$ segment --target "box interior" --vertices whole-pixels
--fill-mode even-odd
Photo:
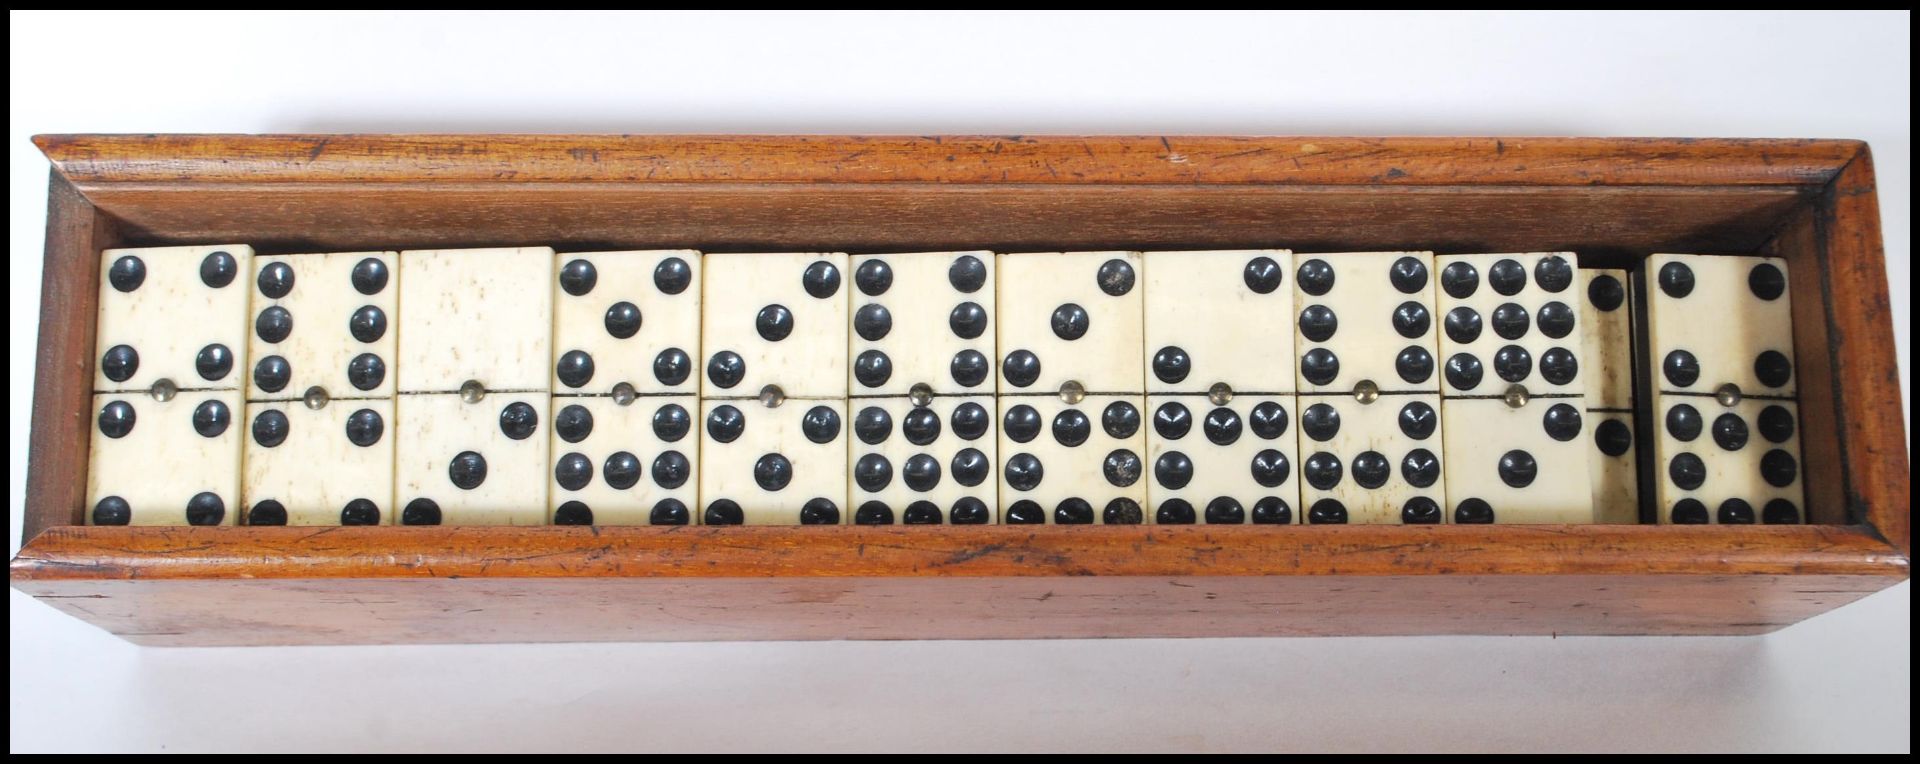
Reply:
[[[1787,258],[1793,275],[1796,346],[1801,375],[1804,464],[1809,521],[1828,524],[1859,523],[1846,504],[1828,365],[1818,362],[1828,347],[1824,262],[1814,227],[1823,189],[1813,186],[1376,186],[1075,184],[946,185],[929,183],[279,183],[106,186],[88,194],[102,223],[95,227],[95,248],[221,242],[248,242],[265,253],[547,244],[563,249],[692,248],[708,251],[917,251],[984,248],[999,251],[1280,247],[1308,253],[1426,248],[1437,252],[1574,251],[1587,266],[1630,267],[1651,252],[1768,254]]]

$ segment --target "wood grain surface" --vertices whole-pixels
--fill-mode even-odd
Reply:
[[[1808,205],[1818,189],[1787,186],[1594,188],[1259,186],[955,186],[936,184],[462,184],[396,183],[388,184],[251,184],[103,187],[89,193],[140,244],[245,240],[264,252],[541,244],[582,251],[628,248],[696,248],[708,251],[921,251],[984,248],[1000,251],[1058,251],[1067,249],[1286,246],[1301,251],[1348,251],[1389,248],[1455,251],[1572,250],[1626,260],[1653,250],[1751,252],[1768,240],[1786,214]]]
[[[53,165],[24,547],[9,569],[13,586],[142,644],[279,644],[672,639],[1501,634],[1761,633],[1837,606],[1908,577],[1910,486],[1872,166],[1864,145],[1854,141],[1418,138],[518,136],[39,136]],[[1792,261],[1810,527],[1486,526],[1035,528],[87,528],[82,521],[98,253],[105,246],[242,240],[271,251],[543,243],[578,249],[669,246],[738,251],[828,246],[856,250],[1288,247],[1321,251],[1416,247],[1458,251],[1570,249],[1614,267],[1654,251],[1773,253]]]
[[[47,527],[81,524],[83,518],[92,418],[92,389],[99,275],[99,251],[116,246],[114,222],[96,209],[56,172],[50,179],[31,428],[22,540],[30,540]]]
[[[1537,576],[1521,575],[1384,576],[895,578],[500,578],[200,580],[27,582],[16,584],[51,605],[138,643],[161,646],[820,639],[958,639],[1391,635],[1553,635],[1760,634],[1850,602],[1886,585],[1882,578],[1834,575]]]
[[[1911,556],[1910,520],[1911,480],[1907,437],[1900,417],[1902,384],[1893,354],[1896,350],[1874,173],[1870,154],[1864,146],[1829,186],[1818,217],[1828,281],[1816,294],[1825,295],[1830,335],[1825,373],[1835,402],[1838,430],[1830,441],[1840,451],[1847,475],[1845,489],[1851,519],[1875,530],[1904,555]]]
[[[1587,525],[1401,526],[1201,526],[945,526],[271,527],[57,527],[44,532],[12,562],[15,581],[84,579],[533,577],[1164,576],[1611,574],[1630,575],[1697,573],[1757,575],[1821,574],[1904,577],[1909,563],[1875,536],[1851,525],[1691,527]]]
[[[88,194],[101,184],[177,183],[580,182],[868,183],[929,182],[952,184],[1316,184],[1410,186],[1437,185],[1817,185],[1826,183],[1864,145],[1856,141],[1703,139],[1350,137],[1024,136],[361,135],[41,135],[34,141],[62,173]]]

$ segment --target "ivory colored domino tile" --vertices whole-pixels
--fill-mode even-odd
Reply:
[[[1586,415],[1589,474],[1594,512],[1594,522],[1624,524],[1639,523],[1639,490],[1633,415],[1629,412],[1589,410]]]
[[[1144,390],[1142,257],[1138,252],[1007,253],[997,256],[1001,394],[1054,394],[1067,382],[1077,382],[1085,392],[1099,394],[1138,393]]]
[[[697,395],[699,387],[696,356],[700,353],[702,256],[693,250],[558,253],[553,295],[554,372],[550,390],[605,394],[622,382],[641,393]]]
[[[546,391],[550,379],[554,251],[547,247],[403,251],[400,256],[399,324],[396,372],[399,393],[457,392],[467,380],[478,381],[489,391]]]
[[[1433,524],[1442,522],[1446,488],[1444,480],[1445,451],[1438,394],[1381,395],[1367,404],[1350,395],[1301,395],[1298,421],[1301,492],[1304,521],[1311,524],[1371,524],[1388,523]]]
[[[249,399],[295,399],[317,386],[331,397],[391,397],[394,387],[398,282],[397,252],[355,252],[254,257],[248,287],[252,291],[248,386]]]
[[[905,395],[917,384],[943,395],[990,395],[995,391],[996,295],[993,253],[983,251],[854,255],[851,326],[852,358],[848,385],[854,394]]]
[[[773,408],[753,400],[701,400],[699,476],[702,525],[835,525],[847,523],[848,483],[847,403],[844,398],[825,400],[788,399]]]
[[[1548,253],[1445,255],[1435,258],[1438,286],[1435,296],[1442,392],[1446,396],[1499,395],[1511,385],[1522,385],[1533,395],[1584,395],[1589,371],[1581,361],[1583,336],[1579,333],[1579,293],[1572,253]]]
[[[1632,280],[1624,269],[1580,269],[1580,329],[1586,382],[1585,395],[1590,475],[1596,522],[1630,524],[1639,522],[1639,493],[1634,436],[1634,341],[1631,304]]]
[[[389,399],[332,400],[316,411],[299,401],[249,402],[244,430],[245,448],[242,522],[249,525],[391,525],[394,517],[394,402]]]
[[[145,391],[162,379],[179,389],[239,389],[248,358],[248,291],[254,250],[246,245],[230,245],[113,249],[102,251],[96,335],[95,391]]]
[[[164,402],[144,392],[96,394],[88,473],[87,523],[94,525],[233,525],[239,513],[242,427],[236,420],[241,411],[241,394],[236,390],[180,392]]]
[[[1215,405],[1206,395],[1150,395],[1147,399],[1148,507],[1156,524],[1297,524],[1299,495],[1295,398],[1291,396],[1236,395],[1224,405]]]
[[[624,404],[612,396],[554,397],[549,498],[553,525],[684,525],[692,523],[692,508],[697,506],[699,453],[694,417],[700,406],[695,395],[632,397]]]
[[[998,491],[996,404],[991,396],[933,397],[922,406],[903,396],[851,400],[852,422],[852,504],[854,524],[989,524],[995,522]]]
[[[1146,445],[1142,410],[1146,400],[1141,396],[1088,395],[1072,405],[1055,396],[1000,397],[1000,502],[1002,523],[1015,524],[1138,524],[1144,522],[1147,485],[1143,456]]]
[[[1801,523],[1805,518],[1800,462],[1791,309],[1786,262],[1774,257],[1655,254],[1644,264],[1642,294],[1649,348],[1646,374],[1654,391],[1651,422],[1655,432],[1641,434],[1653,444],[1653,504],[1660,523]]]
[[[769,385],[776,386],[789,398],[843,398],[847,395],[848,369],[849,285],[845,283],[849,257],[842,253],[709,254],[705,255],[701,385],[701,398],[752,398]]]
[[[1448,522],[1463,524],[1592,523],[1595,519],[1593,485],[1590,475],[1588,419],[1578,398],[1534,398],[1517,408],[1500,399],[1443,399],[1441,403]]]
[[[1581,269],[1579,320],[1586,405],[1591,409],[1632,410],[1634,401],[1633,380],[1634,339],[1633,335],[1630,286],[1631,282],[1626,271],[1609,269]]]
[[[1226,250],[1218,251],[1160,251],[1143,253],[1147,393],[1205,393],[1218,382],[1239,393],[1288,394],[1295,390],[1293,255],[1285,250]]]
[[[395,443],[396,502],[401,525],[541,525],[547,521],[549,452],[549,395],[540,393],[489,393],[476,402],[468,402],[459,394],[402,394],[396,401],[396,418],[400,427]]]
[[[1366,381],[1382,392],[1432,392],[1440,389],[1437,359],[1433,258],[1431,252],[1373,252],[1369,253],[1295,254],[1294,291],[1296,318],[1297,388],[1300,393],[1349,393]]]
[[[1654,446],[1656,508],[1660,524],[1798,524],[1805,521],[1804,487],[1801,481],[1798,409],[1794,402],[1746,398],[1729,407],[1711,397],[1656,394]]]
[[[1760,256],[1716,256],[1655,254],[1645,263],[1647,323],[1654,390],[1712,394],[1725,384],[1737,385],[1743,395],[1795,396],[1793,333],[1786,261]]]

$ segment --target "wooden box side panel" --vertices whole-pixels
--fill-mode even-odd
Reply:
[[[1837,440],[1846,461],[1849,522],[1865,521],[1901,553],[1910,557],[1911,477],[1901,399],[1902,385],[1895,356],[1895,342],[1874,170],[1870,151],[1864,146],[1829,186],[1828,213],[1821,218],[1829,272],[1826,303],[1833,311],[1832,328],[1837,340],[1830,349],[1835,402],[1841,416]]]
[[[1910,475],[1906,434],[1899,413],[1902,386],[1894,353],[1893,325],[1871,156],[1864,147],[1836,176],[1813,205],[1791,215],[1761,252],[1787,258],[1794,295],[1819,295],[1823,299],[1794,301],[1794,339],[1797,352],[1804,470],[1812,523],[1864,524],[1901,554],[1910,555]]]
[[[1745,186],[1825,184],[1862,146],[1857,140],[1492,137],[1176,136],[896,136],[510,135],[40,135],[34,141],[62,172],[90,195],[101,185],[431,182],[438,184],[487,183],[887,183],[1099,185],[1169,184],[1178,185],[1268,184],[1406,187],[1495,185],[1538,186]]]
[[[266,252],[546,244],[570,249],[695,248],[710,251],[921,251],[984,248],[1003,252],[1115,248],[1195,249],[1282,245],[1307,252],[1430,247],[1450,251],[1572,250],[1622,261],[1650,251],[1751,252],[1765,242],[1786,215],[1811,203],[1817,188],[1792,186],[1710,187],[1405,187],[1251,185],[819,184],[450,184],[337,184],[102,186],[88,192],[140,245],[242,240]]]
[[[99,250],[116,246],[116,225],[55,171],[50,178],[32,414],[22,540],[26,543],[48,527],[82,524],[90,436]]]
[[[877,578],[535,579],[500,578],[103,581],[30,582],[20,587],[52,605],[137,643],[166,646],[720,640],[968,639],[1390,635],[1600,635],[1765,633],[1852,601],[1882,587],[1884,579],[1854,576],[1605,576],[1465,575],[1447,576]]]
[[[43,533],[11,563],[14,581],[93,579],[184,580],[244,577],[251,579],[595,578],[1070,577],[1513,575],[1823,575],[1882,576],[1890,583],[1907,575],[1907,560],[1857,526],[1718,526],[1584,525],[1562,526],[1195,526],[977,526],[715,527],[709,526],[507,527],[62,527]]]

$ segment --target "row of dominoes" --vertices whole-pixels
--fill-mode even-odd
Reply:
[[[112,250],[103,253],[88,520],[96,524],[637,524],[1637,522],[1646,503],[1661,522],[1799,522],[1801,511],[1790,330],[1782,265],[1762,258],[1655,255],[1636,273],[1658,283],[1635,285],[1627,272],[1575,268],[1571,253],[1439,255],[1424,252],[1297,254],[1286,251],[704,255],[693,250],[559,253],[549,248],[259,255],[240,245]],[[1635,374],[1654,405],[1636,421]]]

